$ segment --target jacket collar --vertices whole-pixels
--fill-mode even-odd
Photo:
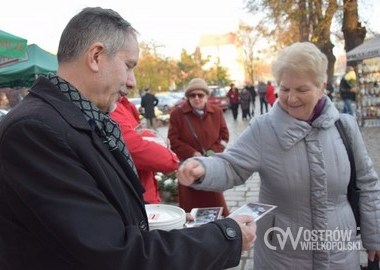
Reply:
[[[301,140],[305,138],[309,134],[313,128],[322,129],[326,129],[334,125],[335,121],[339,119],[339,113],[333,104],[328,97],[324,96],[326,100],[325,105],[319,117],[315,119],[311,125],[304,121],[298,120],[292,117],[283,109],[281,107],[277,101],[268,114],[270,123],[278,139],[281,146],[285,149],[289,149]]]
[[[83,114],[80,109],[76,106],[68,99],[46,78],[41,76],[35,82],[30,90],[34,94],[38,96],[45,101],[57,111],[69,124],[75,128],[87,130],[91,131],[91,128],[83,115],[83,117],[77,117]]]
[[[30,90],[30,92],[36,95],[45,101],[55,109],[73,128],[87,131],[92,140],[94,146],[110,164],[117,172],[126,184],[127,186],[131,188],[134,194],[140,202],[142,207],[144,207],[143,203],[140,197],[132,185],[127,179],[126,175],[123,170],[119,164],[115,159],[112,154],[104,144],[96,133],[92,129],[83,114],[81,110],[76,106],[68,99],[46,78],[41,76],[35,82]]]

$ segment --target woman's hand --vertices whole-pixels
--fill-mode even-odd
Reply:
[[[181,184],[185,186],[189,186],[194,183],[194,181],[202,177],[205,173],[205,169],[202,163],[201,162],[196,160],[190,159],[181,164],[177,172],[177,178],[180,184]]]

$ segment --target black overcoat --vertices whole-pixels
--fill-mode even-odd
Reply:
[[[36,82],[32,88],[29,95],[0,122],[0,269],[40,269],[100,270],[137,269],[219,269],[235,266],[239,263],[241,251],[241,233],[236,222],[230,219],[207,224],[202,228],[186,229],[169,232],[156,230],[149,233],[144,205],[123,170],[108,149],[87,122],[81,111],[46,79],[41,77]],[[231,230],[237,233],[231,234]]]
[[[144,117],[147,119],[151,119],[155,117],[155,113],[154,108],[158,103],[159,101],[154,95],[150,93],[147,93],[142,97],[141,102],[141,107],[145,108],[144,109]]]

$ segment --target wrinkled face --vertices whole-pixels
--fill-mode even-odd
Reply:
[[[203,109],[207,103],[208,97],[204,91],[195,89],[196,90],[191,91],[188,97],[190,104],[194,109]]]
[[[133,36],[128,39],[127,45],[118,51],[115,55],[103,57],[100,63],[98,78],[99,84],[98,91],[94,94],[90,100],[103,112],[108,112],[113,110],[117,101],[120,99],[121,95],[126,94],[127,90],[135,87],[136,83],[134,72],[134,68],[137,64],[138,60],[139,52],[138,42]]]
[[[279,101],[281,106],[288,114],[297,119],[307,121],[313,116],[313,112],[314,108],[318,101],[323,95],[323,87],[317,87],[313,82],[308,76],[302,76],[289,72],[285,72],[281,78],[279,93]]]

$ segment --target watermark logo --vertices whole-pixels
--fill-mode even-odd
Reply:
[[[361,250],[361,243],[355,240],[353,241],[351,240],[352,236],[352,230],[340,230],[336,229],[332,230],[314,230],[304,229],[304,227],[300,227],[296,235],[293,235],[289,227],[286,230],[286,231],[281,228],[277,227],[272,227],[265,232],[264,237],[264,242],[267,247],[272,250],[277,250],[277,248],[284,249],[287,242],[289,242],[292,248],[295,250],[300,248],[302,250]],[[275,246],[271,243],[270,238],[274,235],[277,239],[279,246]]]

